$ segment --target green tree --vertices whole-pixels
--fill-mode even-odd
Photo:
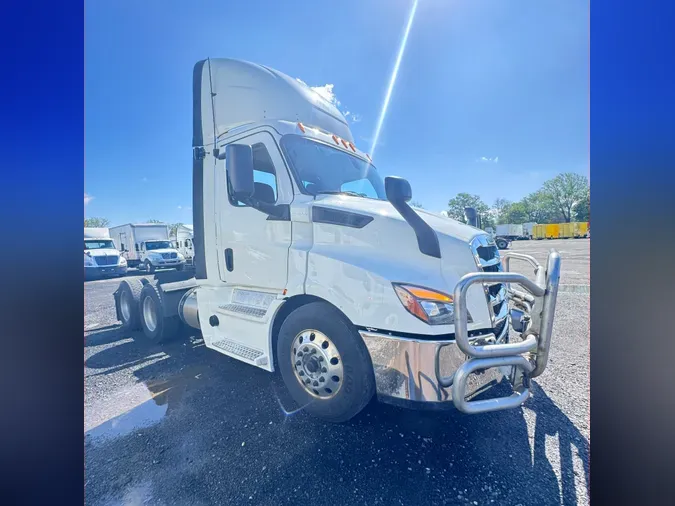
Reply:
[[[482,201],[478,195],[471,195],[467,193],[459,193],[454,198],[449,200],[448,205],[448,216],[463,223],[466,222],[464,211],[465,207],[472,207],[476,209],[477,213],[481,216],[483,227],[494,226],[494,220],[489,211],[490,211],[489,207]]]
[[[165,223],[160,220],[154,219],[151,219],[147,220],[147,223],[159,223],[157,224],[163,223]]]
[[[89,228],[89,227],[94,228],[107,228],[110,222],[107,218],[91,217],[93,218],[84,218],[84,227]]]
[[[522,201],[511,204],[505,212],[505,219],[500,223],[521,224],[530,221],[530,215],[528,206]]]
[[[498,224],[511,223],[508,218],[509,214],[509,208],[513,205],[511,201],[501,198],[497,198],[492,208],[492,213],[495,220]]]
[[[573,216],[573,211],[575,207],[585,199],[589,189],[588,179],[582,175],[574,173],[563,173],[550,180],[545,182],[541,191],[551,200],[554,206],[565,222],[570,222]]]
[[[527,196],[521,201],[527,214],[527,218],[524,222],[549,223],[556,223],[562,220],[560,214],[557,210],[553,201],[542,189]]]
[[[574,210],[575,220],[578,221],[590,221],[590,190],[584,199],[575,206]]]
[[[411,207],[415,207],[419,209],[425,209],[425,207],[418,201],[411,201],[410,204]]]

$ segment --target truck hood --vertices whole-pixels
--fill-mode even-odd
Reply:
[[[342,209],[369,215],[375,218],[381,217],[401,221],[405,221],[391,203],[386,201],[357,197],[349,195],[318,195],[314,205],[330,207],[338,209]],[[468,243],[478,235],[485,235],[484,231],[444,216],[439,213],[435,213],[425,210],[415,209],[422,219],[438,233]]]
[[[118,250],[109,248],[100,248],[102,249],[89,250],[85,249],[83,254],[88,254],[92,257],[107,256],[119,255],[120,254]]]

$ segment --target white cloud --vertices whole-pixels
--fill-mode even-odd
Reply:
[[[94,199],[94,197],[85,193],[84,194],[84,205],[87,205],[90,201]]]
[[[325,100],[340,110],[340,111],[349,122],[351,117],[351,122],[354,123],[361,121],[361,116],[350,111],[340,109],[341,103],[334,93],[334,84],[326,84],[322,86],[308,86],[303,80],[296,78],[297,81],[306,86],[323,98]]]
[[[177,208],[179,210],[191,211],[192,209],[192,207],[188,206],[184,206],[178,205]]]
[[[483,156],[476,160],[477,162],[490,163],[498,163],[499,159],[499,157],[496,157],[492,158]]]
[[[140,180],[143,182],[148,182],[148,178],[146,177],[144,177]]]

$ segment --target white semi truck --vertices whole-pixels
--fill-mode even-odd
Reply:
[[[175,241],[176,239],[176,247],[179,253],[183,255],[187,263],[192,263],[194,258],[194,230],[192,225],[184,225],[182,224],[177,227]]]
[[[110,236],[108,228],[90,227],[84,227],[84,267],[85,279],[91,279],[109,276],[122,276],[126,274],[128,267],[125,259],[116,248],[114,243]]]
[[[114,293],[117,317],[127,329],[137,329],[154,342],[170,339],[181,325],[200,329],[207,348],[267,371],[279,371],[291,395],[307,412],[335,423],[353,418],[376,396],[379,400],[413,406],[454,407],[467,414],[519,407],[530,395],[530,379],[543,373],[547,365],[560,271],[560,256],[552,249],[544,266],[529,256],[513,252],[500,253],[489,235],[475,227],[409,206],[411,187],[405,179],[381,176],[368,155],[357,148],[343,114],[307,86],[269,67],[230,59],[206,59],[195,64],[193,78],[193,206],[195,273],[158,273],[153,280],[125,279]],[[531,277],[509,271],[511,260],[525,261],[534,269]],[[508,395],[495,395],[502,385],[508,387]],[[521,337],[511,342],[510,327]]]
[[[168,225],[161,223],[143,223],[141,224],[126,224],[110,228],[110,233],[130,266],[153,273],[157,268],[170,268],[178,270],[182,270],[185,264],[185,257],[178,252],[169,239],[169,230]]]

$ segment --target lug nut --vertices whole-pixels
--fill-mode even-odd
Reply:
[[[319,379],[319,380],[321,383],[325,382],[325,379],[322,375]]]
[[[305,375],[304,371],[299,371],[299,373],[298,373],[300,376],[304,376]]]
[[[324,367],[320,370],[324,373],[328,372],[327,371],[327,368]]]
[[[323,356],[319,356],[318,360],[320,361],[318,362],[322,362],[324,361],[324,357]]]
[[[310,379],[308,378],[304,381],[306,382],[304,383],[309,385],[310,383]]]
[[[313,383],[313,387],[314,385],[315,387],[319,385],[318,381],[315,380]]]
[[[316,349],[312,348],[310,352],[312,354],[316,354]]]
[[[302,365],[301,364],[301,361],[299,360],[297,361],[296,361],[295,365],[298,366]]]

